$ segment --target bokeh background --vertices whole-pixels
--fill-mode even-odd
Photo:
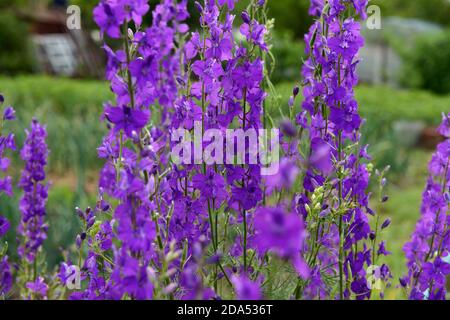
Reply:
[[[25,135],[24,130],[34,116],[47,125],[50,151],[49,174],[51,184],[48,205],[49,236],[45,244],[48,265],[50,269],[60,261],[65,250],[72,246],[79,226],[74,210],[76,206],[84,208],[95,203],[98,169],[102,166],[96,155],[96,150],[106,129],[100,119],[103,103],[113,98],[107,83],[102,80],[104,60],[100,47],[101,40],[92,19],[92,10],[98,0],[0,0],[0,92],[6,97],[6,103],[15,106],[19,119],[10,127],[16,133],[18,146],[21,146]],[[418,218],[422,192],[427,174],[427,164],[434,148],[441,138],[434,132],[441,119],[441,113],[450,111],[450,0],[377,0],[369,2],[381,8],[381,30],[364,29],[366,46],[361,55],[362,61],[359,70],[361,82],[356,91],[362,115],[368,120],[364,126],[364,140],[368,143],[377,169],[391,165],[387,190],[389,201],[380,210],[382,215],[391,217],[392,223],[383,236],[388,242],[387,249],[393,253],[387,258],[396,279],[406,271],[402,246],[411,233]],[[269,16],[274,18],[271,49],[276,61],[272,67],[272,79],[277,91],[270,96],[270,114],[275,119],[281,119],[293,87],[301,82],[300,70],[304,56],[303,36],[313,21],[308,15],[309,0],[269,0]],[[16,192],[14,199],[0,198],[0,212],[12,221],[13,227],[7,238],[10,245],[10,255],[15,258],[15,244],[14,231],[19,220],[18,203],[20,192]],[[66,29],[67,7],[73,4],[81,8],[82,30],[70,30]],[[197,28],[198,17],[193,9],[194,1],[188,0],[192,15],[189,21],[192,29]],[[13,173],[17,182],[21,161],[16,154]],[[240,0],[236,9],[238,13],[246,7],[248,0]],[[387,298],[394,298],[402,293],[390,289]],[[153,6],[157,1],[150,1]]]

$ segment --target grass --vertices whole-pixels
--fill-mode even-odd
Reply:
[[[23,130],[29,123],[33,116],[47,124],[49,136],[48,140],[50,149],[50,177],[52,184],[48,206],[48,214],[50,218],[49,239],[45,242],[50,265],[56,263],[61,257],[60,248],[71,245],[78,230],[78,223],[73,210],[75,206],[85,207],[94,203],[97,171],[101,164],[96,155],[96,149],[106,131],[99,119],[102,112],[102,104],[113,98],[106,82],[70,80],[40,76],[26,76],[13,78],[0,77],[0,92],[5,95],[6,101],[17,109],[18,120],[10,127],[17,136],[17,145],[21,146],[25,135]],[[366,139],[371,145],[371,152],[375,159],[379,159],[374,165],[381,167],[389,162],[393,167],[392,182],[387,190],[390,198],[385,207],[383,214],[392,218],[391,227],[386,230],[384,236],[388,242],[388,248],[393,254],[385,259],[391,265],[395,279],[405,273],[405,265],[401,246],[409,237],[419,216],[420,198],[426,175],[426,165],[430,156],[430,151],[417,150],[402,146],[394,139],[392,125],[397,120],[420,121],[429,126],[435,126],[440,120],[440,113],[449,109],[450,103],[450,96],[436,96],[425,92],[397,90],[385,87],[360,86],[356,92],[362,116],[368,119],[364,132]],[[20,194],[16,192],[16,196],[13,200],[0,199],[0,209],[13,221],[13,228],[17,227],[18,217],[17,204]],[[279,104],[283,113],[288,114],[287,102],[294,84],[286,83],[277,86]],[[280,118],[280,110],[274,104],[268,111],[274,119]],[[390,298],[402,295],[395,287],[387,293]],[[13,253],[15,240],[10,231],[9,241]]]

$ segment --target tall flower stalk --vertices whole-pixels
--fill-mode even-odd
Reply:
[[[45,221],[46,213],[46,204],[48,196],[48,186],[45,182],[46,176],[45,168],[47,164],[48,150],[46,143],[47,133],[45,127],[40,124],[37,120],[33,119],[29,130],[26,130],[26,139],[20,154],[22,159],[26,163],[19,182],[19,186],[24,192],[19,204],[19,208],[22,215],[18,231],[21,237],[18,252],[22,260],[21,266],[25,280],[34,282],[38,277],[38,254],[47,235],[48,226]]]
[[[15,110],[9,106],[2,108],[4,103],[4,97],[0,93],[0,175],[0,197],[3,196],[12,197],[12,178],[4,173],[8,171],[10,164],[10,160],[5,153],[8,149],[14,151],[16,150],[14,136],[12,133],[5,134],[4,129],[6,122],[15,120]],[[4,299],[8,294],[12,287],[13,282],[12,273],[7,254],[8,245],[6,244],[0,243],[0,299]],[[4,212],[0,212],[0,241],[10,229],[10,222],[3,216]]]
[[[108,59],[106,75],[116,96],[115,103],[106,105],[104,115],[110,129],[98,151],[99,156],[107,161],[101,173],[99,185],[100,197],[96,209],[79,213],[85,227],[79,238],[79,264],[86,271],[84,276],[90,280],[87,290],[70,295],[75,299],[87,299],[98,298],[119,299],[124,298],[139,299],[164,298],[171,297],[170,281],[168,277],[169,265],[178,256],[166,235],[167,224],[174,209],[166,180],[170,172],[167,168],[167,137],[164,133],[170,121],[172,105],[178,91],[177,82],[180,72],[180,58],[177,45],[188,28],[183,22],[188,16],[185,0],[180,2],[165,0],[154,8],[152,25],[145,29],[141,27],[143,16],[150,10],[147,1],[101,1],[94,11],[94,18],[105,36],[122,40],[123,46],[117,52],[105,46]],[[67,266],[63,265],[61,275],[62,280],[66,280]],[[81,253],[87,245],[87,258]],[[107,201],[108,197],[115,206],[110,206]]]
[[[439,144],[429,164],[429,177],[423,195],[421,210],[421,215],[410,241],[405,244],[404,251],[407,259],[408,273],[404,278],[400,279],[401,285],[408,290],[410,299],[419,300],[443,300],[446,296],[446,290],[447,277],[450,273],[450,201],[450,114],[443,114],[442,124],[437,131],[446,139]]]
[[[303,81],[303,94],[302,111],[298,113],[295,120],[299,128],[298,135],[309,143],[302,143],[297,155],[303,169],[303,192],[297,193],[295,200],[297,212],[304,217],[309,236],[304,252],[310,269],[310,277],[306,280],[299,280],[295,293],[295,297],[314,298],[362,299],[371,297],[372,287],[367,281],[369,268],[379,270],[378,275],[380,280],[389,278],[389,270],[385,264],[380,267],[374,266],[373,258],[388,253],[380,248],[371,246],[376,231],[371,229],[371,216],[376,215],[369,206],[368,184],[372,171],[371,159],[366,150],[367,146],[360,146],[360,130],[362,122],[358,112],[358,104],[354,97],[354,88],[358,81],[356,70],[359,49],[363,46],[364,42],[360,32],[360,24],[354,18],[365,18],[367,1],[354,1],[335,0],[331,1],[312,1],[309,13],[317,19],[305,37],[307,58],[302,69]],[[293,106],[298,92],[296,87],[289,105]],[[384,242],[379,242],[378,246],[384,246]],[[374,220],[379,221],[378,215]]]

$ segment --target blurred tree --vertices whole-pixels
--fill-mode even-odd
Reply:
[[[440,24],[448,26],[450,25],[450,0],[416,0],[412,1],[398,0],[370,0],[370,4],[374,4],[380,6],[383,16],[400,16],[410,18],[416,18]]]
[[[28,34],[27,25],[11,14],[6,11],[1,13],[0,14],[0,42],[3,49],[0,52],[0,72],[9,74],[32,72],[32,61],[31,46],[29,41]]]
[[[268,0],[269,12],[269,16],[275,18],[275,27],[277,31],[290,30],[296,39],[303,39],[304,34],[307,33],[312,22],[312,18],[308,15],[308,11],[310,4],[310,0],[284,0],[280,1]]]
[[[410,87],[415,87],[432,91],[439,94],[450,94],[450,29],[442,34],[434,35],[425,35],[418,40],[414,49],[407,52],[405,56],[405,68],[402,80],[404,84]]]

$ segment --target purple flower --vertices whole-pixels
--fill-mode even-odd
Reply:
[[[228,6],[229,10],[233,10],[235,5],[235,3],[239,0],[218,0],[219,5],[222,6],[226,4]]]
[[[48,196],[48,186],[43,184],[46,176],[45,169],[47,162],[48,151],[46,141],[47,133],[45,127],[41,126],[37,120],[33,119],[31,126],[31,130],[27,132],[27,137],[24,145],[21,151],[21,157],[25,162],[25,167],[22,173],[19,185],[24,192],[19,204],[19,209],[22,215],[21,223],[19,226],[18,231],[22,238],[18,251],[21,257],[31,263],[36,259],[36,255],[46,237],[48,227],[45,223],[44,219],[46,214],[46,204]]]
[[[258,300],[262,299],[261,290],[259,284],[250,280],[246,276],[242,276],[238,277],[239,276],[233,276],[231,280],[234,286],[236,294],[236,298],[239,300]]]
[[[7,107],[6,107],[3,113],[3,120],[9,121],[17,119],[16,118],[15,110],[10,106],[9,106]]]
[[[337,53],[342,55],[346,59],[351,60],[356,54],[359,50],[364,44],[364,40],[360,34],[360,24],[356,22],[352,19],[346,19],[342,26],[342,31],[340,25],[337,21],[331,24],[330,28],[334,36],[329,39],[328,42],[330,49]]]
[[[448,264],[448,253],[449,233],[448,228],[450,221],[448,214],[448,202],[446,198],[447,191],[450,187],[450,176],[449,172],[450,160],[450,139],[448,136],[445,141],[439,144],[429,164],[429,170],[430,174],[423,195],[421,210],[421,216],[411,237],[411,240],[405,244],[403,249],[407,259],[408,273],[405,279],[412,284],[410,295],[410,299],[442,299],[446,293],[446,289],[445,276],[449,274],[450,270],[450,264]],[[440,127],[440,131],[445,137],[448,124],[448,118],[444,116],[443,121]]]
[[[443,135],[444,137],[449,138],[450,138],[450,113],[446,115],[444,112],[442,115],[442,122],[438,129],[439,133]]]
[[[12,186],[12,178],[8,176],[0,180],[0,192],[2,192],[11,197],[13,193]]]
[[[232,195],[231,202],[236,202],[240,205],[243,210],[249,210],[257,206],[258,202],[262,200],[262,192],[260,187],[254,183],[250,183],[243,188],[235,187],[232,188]]]
[[[433,262],[428,262],[423,265],[423,272],[421,280],[427,285],[428,285],[430,281],[435,285],[435,289],[439,288],[446,285],[446,278],[450,273],[450,264],[444,261],[438,256]]]
[[[121,35],[120,28],[126,17],[126,13],[121,5],[117,4],[116,1],[106,0],[102,0],[98,6],[93,10],[94,19],[97,24],[101,29],[102,33],[106,33],[109,37],[114,38],[120,38]]]
[[[193,176],[192,181],[194,188],[200,190],[202,198],[207,199],[214,199],[216,203],[216,206],[220,204],[227,197],[227,193],[225,189],[225,183],[224,178],[220,175],[215,173],[213,169],[209,169],[205,176],[205,174],[200,174]]]
[[[385,247],[385,241],[383,241],[379,244],[379,248],[377,252],[377,255],[382,255],[386,256],[391,254],[391,252],[388,252]]]
[[[265,26],[260,24],[255,20],[248,22],[241,25],[240,30],[241,34],[246,37],[247,41],[261,48],[262,50],[267,51],[268,49],[267,45],[265,42],[265,36],[267,31]]]
[[[26,283],[26,288],[30,289],[31,295],[34,299],[45,300],[47,299],[47,293],[49,288],[45,281],[43,277],[37,277],[36,281]]]
[[[3,297],[8,294],[8,293],[11,289],[13,284],[13,279],[11,270],[10,266],[8,262],[8,257],[6,256],[0,259],[0,297]]]
[[[147,13],[149,9],[148,0],[119,0],[119,2],[124,8],[125,13],[126,11],[126,16],[127,20],[132,20],[137,24],[135,25],[140,26],[142,22],[142,17]]]
[[[368,2],[368,0],[352,0],[354,6],[357,12],[363,20],[367,18],[367,14],[366,9]]]
[[[9,221],[4,217],[2,216],[0,216],[0,238],[4,236],[8,231],[10,227]]]
[[[202,117],[202,110],[192,99],[188,99],[184,97],[180,98],[182,99],[177,100],[174,107],[175,109],[175,113],[173,121],[173,127],[178,128],[181,126],[188,130],[193,129],[195,121],[201,121]]]
[[[107,106],[105,109],[105,116],[111,123],[115,124],[114,132],[118,132],[123,129],[128,137],[132,137],[134,131],[134,134],[138,134],[147,124],[148,120],[150,116],[148,112],[144,111],[137,110],[126,106],[121,107],[117,107]]]
[[[381,228],[382,229],[384,229],[388,227],[391,223],[391,219],[388,218],[382,223]]]
[[[281,160],[280,167],[278,173],[272,176],[268,177],[267,182],[267,186],[278,189],[284,188],[289,190],[295,182],[297,177],[299,173],[299,169],[294,162],[284,158]]]
[[[303,277],[307,277],[309,272],[306,264],[302,259],[300,254],[306,235],[302,221],[300,217],[293,214],[288,214],[279,208],[259,208],[255,213],[254,223],[255,227],[255,237],[253,241],[260,252],[272,251],[284,258],[291,259],[299,275]]]
[[[332,158],[333,160],[332,150],[330,144],[319,138],[314,138],[311,142],[311,149],[310,162],[311,166],[326,175],[330,173],[333,167]]]

